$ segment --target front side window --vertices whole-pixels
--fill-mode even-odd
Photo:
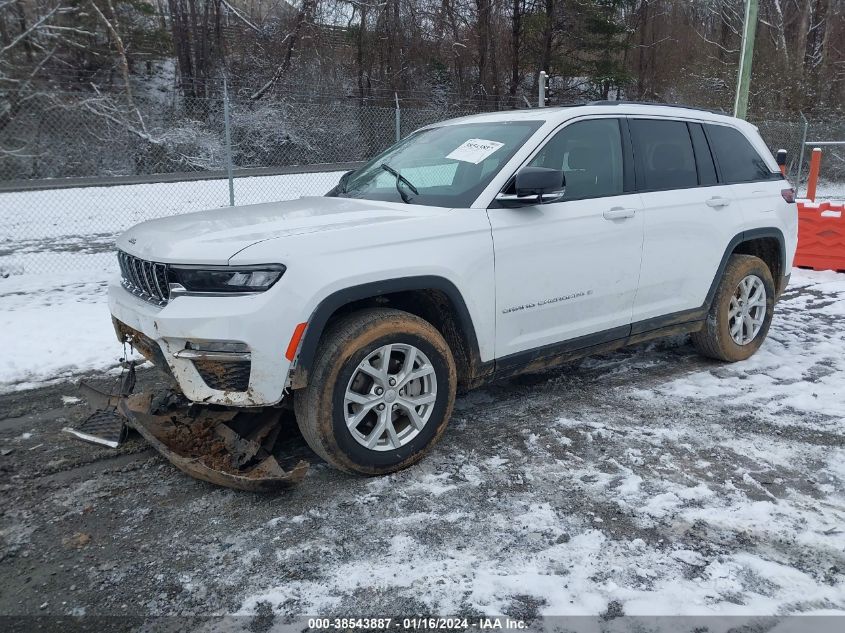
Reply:
[[[530,162],[529,166],[563,170],[565,177],[565,193],[562,200],[574,200],[617,195],[623,193],[623,161],[621,133],[618,118],[604,118],[575,122],[556,133]]]
[[[647,191],[656,191],[696,187],[699,183],[692,143],[686,122],[681,121],[638,119],[629,120],[635,158],[638,167],[639,189]]]
[[[399,202],[442,207],[469,207],[497,173],[542,124],[542,121],[499,121],[495,122],[454,124],[422,130],[401,141],[356,171],[340,186],[331,193],[335,196]]]
[[[723,182],[733,184],[780,178],[780,173],[775,174],[771,171],[766,163],[743,134],[739,131],[733,128],[721,125],[706,124],[706,126],[712,149],[718,162]]]

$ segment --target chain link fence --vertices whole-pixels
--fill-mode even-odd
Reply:
[[[355,100],[313,102],[230,99],[226,108],[223,99],[175,99],[172,94],[127,98],[123,95],[44,93],[7,106],[12,115],[0,130],[0,265],[0,276],[81,269],[114,269],[113,245],[116,235],[140,221],[231,204],[228,176],[231,162],[233,203],[243,205],[321,195],[333,187],[342,173],[391,146],[397,138],[429,123],[478,112],[478,107],[445,105],[437,108],[403,108],[359,102]]]
[[[799,190],[800,195],[806,191],[806,184],[809,167],[809,158],[813,142],[821,142],[845,141],[845,121],[840,118],[815,118],[811,121],[801,116],[796,121],[774,120],[752,121],[758,128],[762,137],[774,154],[779,149],[787,149],[787,174],[790,180]],[[822,193],[826,186],[832,195],[840,195],[830,186],[845,181],[845,151],[841,145],[827,145],[823,147],[824,159]]]
[[[361,103],[357,99],[314,101],[229,99],[227,109],[223,99],[179,99],[171,92],[133,96],[51,92],[35,95],[22,102],[2,103],[10,114],[0,132],[0,276],[79,270],[114,270],[113,242],[117,234],[143,220],[230,205],[229,169],[231,165],[233,202],[240,205],[291,199],[306,195],[322,195],[336,184],[342,173],[383,150],[420,127],[439,121],[480,112],[481,106],[439,104],[427,107],[406,107],[399,103]],[[791,180],[798,180],[801,142],[815,134],[834,135],[844,132],[833,122],[818,125],[795,120],[756,121],[771,150],[788,149]]]

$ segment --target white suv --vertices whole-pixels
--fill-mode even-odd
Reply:
[[[604,102],[580,106],[491,113],[448,121],[421,129],[343,179],[327,196],[201,212],[146,222],[131,229],[117,240],[122,276],[110,286],[110,307],[119,336],[174,376],[188,400],[241,407],[275,405],[293,398],[299,426],[309,445],[331,465],[367,475],[391,472],[416,462],[445,430],[457,390],[669,334],[688,333],[702,354],[726,361],[744,360],[757,350],[768,332],[775,300],[787,285],[798,232],[794,193],[753,126],[740,120],[691,108]]]

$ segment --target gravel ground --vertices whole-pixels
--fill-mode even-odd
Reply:
[[[772,615],[845,612],[845,274],[794,272],[793,283],[778,308],[769,339],[755,358],[728,366],[698,358],[687,339],[675,339],[588,359],[579,366],[503,382],[459,397],[452,423],[441,442],[423,463],[390,477],[356,478],[330,469],[316,457],[302,486],[267,497],[218,488],[183,476],[135,436],[117,451],[83,444],[60,431],[86,415],[71,382],[0,395],[0,615],[181,615],[244,614],[244,628],[265,631],[269,622],[305,615],[505,614],[529,620],[542,615]],[[155,372],[141,372],[141,383],[154,382]]]

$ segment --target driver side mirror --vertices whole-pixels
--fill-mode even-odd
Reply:
[[[562,170],[539,167],[524,167],[515,176],[513,187],[514,193],[501,192],[496,196],[496,200],[505,207],[514,207],[549,203],[559,201],[565,193],[565,176]]]

